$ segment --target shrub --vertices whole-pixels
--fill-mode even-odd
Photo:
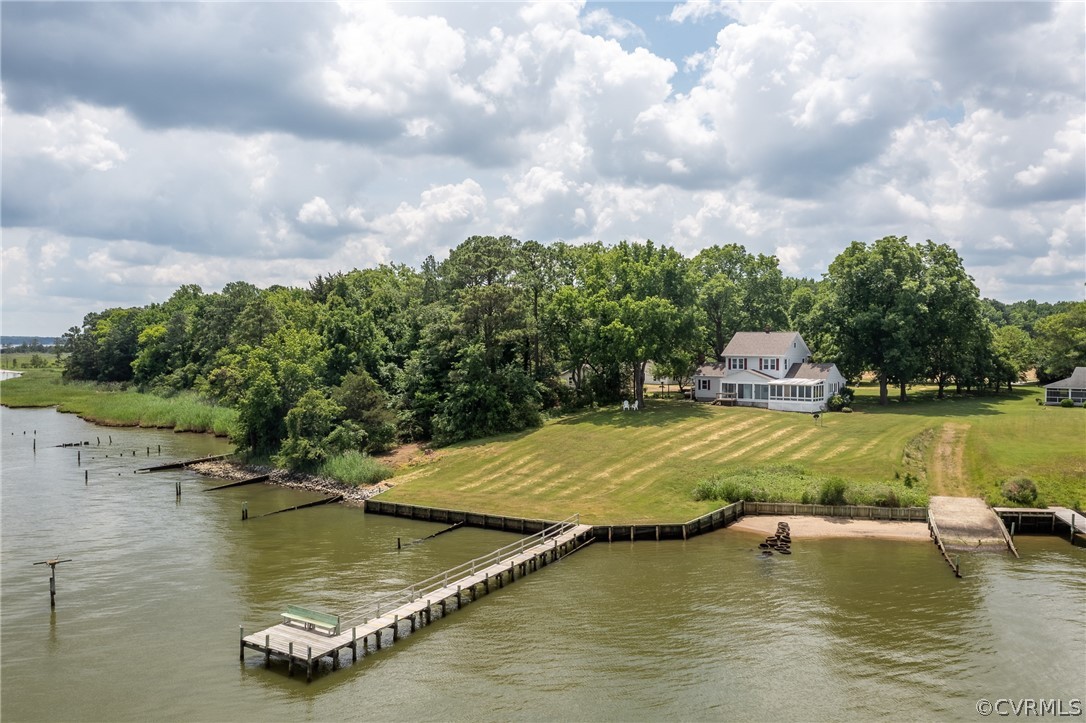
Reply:
[[[1004,497],[1009,500],[1021,504],[1035,504],[1038,495],[1035,483],[1031,479],[1020,477],[1004,481],[1001,487],[1001,491]]]
[[[871,505],[882,507],[897,507],[901,506],[899,497],[896,491],[890,486],[878,486],[872,490],[871,501]]]
[[[1068,408],[1074,407],[1075,405],[1073,400],[1069,398],[1064,398],[1066,399],[1061,400],[1060,405],[1061,407]]]
[[[352,450],[327,458],[321,466],[319,471],[321,475],[333,478],[343,483],[356,486],[363,485],[372,485],[392,476],[392,470],[386,465],[358,451]]]
[[[693,491],[693,496],[696,501],[709,500],[719,500],[729,503],[741,500],[746,501],[754,501],[755,497],[750,487],[734,481],[718,479],[711,479],[698,482]]]
[[[826,505],[840,505],[845,504],[846,486],[845,482],[838,478],[834,478],[826,480],[822,483],[819,494],[819,504]]]

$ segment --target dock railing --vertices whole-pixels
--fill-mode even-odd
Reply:
[[[395,592],[387,594],[370,603],[348,611],[342,615],[341,630],[381,616],[383,611],[387,612],[416,600],[423,599],[429,594],[459,580],[492,566],[515,558],[526,550],[562,535],[579,524],[579,515],[574,515],[539,532],[522,538],[510,544],[458,565]]]

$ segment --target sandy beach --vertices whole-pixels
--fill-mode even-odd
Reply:
[[[754,515],[744,517],[726,529],[746,531],[769,536],[776,531],[778,522],[788,521],[792,539],[841,538],[847,537],[927,541],[929,537],[927,526],[924,522],[862,520],[835,517]]]

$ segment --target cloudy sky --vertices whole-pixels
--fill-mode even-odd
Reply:
[[[1007,301],[1081,299],[1086,268],[1086,119],[1084,3],[738,4],[717,2],[678,3],[165,4],[2,3],[2,114],[3,333],[53,335],[79,322],[87,311],[165,300],[179,284],[195,283],[212,292],[232,280],[302,286],[319,273],[437,257],[471,234],[510,234],[522,239],[613,242],[650,238],[690,254],[713,243],[740,243],[753,251],[776,254],[786,274],[818,277],[849,242],[895,235],[946,242],[958,249],[984,295]]]

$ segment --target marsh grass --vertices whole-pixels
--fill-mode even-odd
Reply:
[[[109,426],[132,426],[170,428],[180,431],[209,432],[219,436],[228,436],[236,425],[237,415],[235,410],[215,405],[193,394],[179,394],[169,398],[127,390],[113,390],[87,382],[64,382],[58,369],[32,369],[24,371],[23,376],[0,383],[0,403],[10,407],[41,407],[56,406],[58,411],[76,414],[91,421]]]
[[[725,504],[738,501],[781,502],[800,502],[806,504],[839,505],[869,505],[889,507],[927,506],[928,496],[908,488],[904,482],[868,483],[851,484],[839,477],[814,474],[796,464],[734,470],[718,474],[695,485],[692,494],[695,500],[712,500]]]
[[[346,484],[357,486],[367,486],[375,484],[392,476],[392,470],[386,465],[379,461],[360,452],[352,450],[329,458],[322,464],[318,474],[322,476],[330,477]]]

